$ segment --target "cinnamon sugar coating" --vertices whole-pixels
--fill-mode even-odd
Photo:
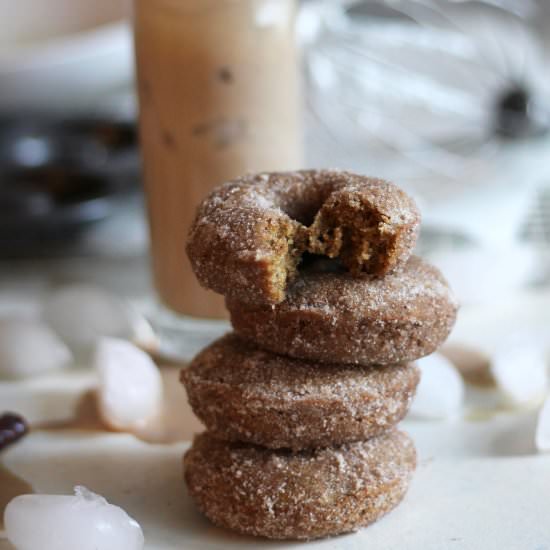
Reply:
[[[412,442],[407,435],[396,430],[391,430],[383,435],[361,442],[293,454],[289,451],[275,451],[240,443],[229,443],[218,440],[205,433],[196,437],[192,447],[184,456],[184,476],[189,492],[199,509],[215,524],[241,533],[277,539],[312,539],[354,531],[373,522],[394,508],[403,498],[416,464],[416,453]]]
[[[416,241],[420,220],[419,212],[413,200],[394,184],[382,180],[340,171],[314,170],[249,175],[229,182],[216,188],[200,206],[189,234],[187,251],[196,276],[202,285],[233,299],[254,303],[275,304],[284,300],[287,284],[295,278],[304,252],[338,258],[356,276],[367,274],[382,276],[402,266],[409,257]]]
[[[444,278],[437,269],[417,257],[412,257],[401,271],[392,273],[382,278],[357,278],[346,272],[304,271],[289,289],[285,301],[274,306],[246,303],[230,299],[226,300],[234,329],[239,335],[265,349],[298,358],[334,363],[345,363],[391,365],[412,361],[435,351],[446,339],[455,321],[458,306]]]
[[[226,440],[247,442],[271,448],[291,448],[295,450],[335,445],[368,439],[392,427],[404,417],[408,410],[419,380],[419,371],[414,365],[403,365],[387,368],[350,365],[331,365],[295,359],[266,352],[242,340],[232,333],[213,343],[199,354],[181,374],[192,408],[213,436]]]

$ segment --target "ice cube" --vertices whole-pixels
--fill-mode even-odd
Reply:
[[[510,344],[502,345],[493,355],[491,361],[491,371],[498,386],[508,401],[514,405],[523,405],[530,402],[542,400],[548,388],[548,379],[547,368],[544,350],[533,342],[524,342],[516,341],[512,338]]]
[[[43,307],[43,318],[72,349],[79,350],[91,350],[99,338],[106,336],[131,339],[133,337],[135,321],[131,310],[124,301],[100,288],[84,284],[77,284],[54,291],[47,299]]]
[[[35,375],[53,369],[61,368],[69,363],[72,357],[68,348],[48,326],[39,320],[13,317],[0,319],[0,378],[16,379]]]
[[[135,345],[144,350],[151,353],[159,352],[160,343],[158,337],[148,320],[142,315],[134,311],[132,313],[132,335],[131,340]]]
[[[99,377],[98,396],[99,411],[105,423],[116,429],[132,431],[143,427],[160,414],[162,410],[163,390],[161,375],[157,367],[148,354],[141,350],[131,343],[125,340],[110,338],[103,338],[97,345],[94,361]]]
[[[464,382],[458,371],[448,359],[438,353],[434,353],[415,362],[421,370],[421,378],[410,411],[412,417],[427,419],[443,419],[457,416],[461,411],[464,399]]]
[[[4,520],[8,540],[19,550],[141,550],[144,546],[144,536],[138,523],[119,507],[108,503],[103,497],[95,494],[83,487],[75,487],[75,496],[55,495],[24,495],[14,498],[5,509]]]

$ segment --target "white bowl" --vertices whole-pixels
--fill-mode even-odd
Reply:
[[[0,113],[29,112],[76,114],[90,113],[98,109],[107,96],[130,86],[133,80],[132,34],[128,17],[129,10],[126,0],[96,0],[92,2],[76,2],[72,0],[0,0],[0,11],[3,15],[0,27]]]

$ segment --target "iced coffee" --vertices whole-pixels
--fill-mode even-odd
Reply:
[[[144,159],[145,189],[150,221],[153,269],[156,287],[161,301],[172,310],[182,314],[201,317],[220,317],[225,315],[221,297],[200,288],[193,275],[184,251],[186,236],[197,204],[214,185],[250,171],[295,169],[301,165],[301,136],[297,54],[293,37],[294,0],[136,0],[134,17],[140,116],[141,145]]]

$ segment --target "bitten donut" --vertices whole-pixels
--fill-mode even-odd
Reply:
[[[414,365],[401,365],[388,368],[321,364],[277,355],[262,350],[231,334],[220,339],[201,352],[181,374],[192,408],[212,435],[222,439],[247,442],[271,448],[290,448],[295,450],[336,445],[367,439],[383,432],[401,420],[408,410],[419,380],[419,371]]]
[[[420,220],[419,212],[413,200],[395,185],[386,181],[339,171],[320,170],[249,175],[224,184],[213,191],[200,207],[189,234],[187,250],[194,272],[202,285],[226,296],[253,303],[275,304],[284,300],[287,283],[296,277],[297,268],[305,252],[337,258],[355,275],[368,274],[381,276],[403,265],[409,257],[416,241]]]
[[[438,270],[417,257],[412,257],[402,270],[380,278],[356,278],[345,272],[326,272],[313,269],[304,271],[288,290],[286,301],[276,305],[253,304],[230,299],[226,300],[234,329],[239,335],[265,349],[294,357],[325,362],[388,365],[415,360],[436,350],[448,336],[456,318],[457,304],[444,278]]]
[[[277,539],[312,539],[354,531],[373,522],[397,506],[405,494],[416,463],[416,453],[412,442],[407,435],[394,429],[385,434],[368,440],[339,447],[319,449],[294,454],[287,451],[274,451],[241,443],[229,443],[218,440],[205,433],[196,437],[192,447],[184,456],[184,475],[189,492],[199,509],[215,524],[241,533]]]

